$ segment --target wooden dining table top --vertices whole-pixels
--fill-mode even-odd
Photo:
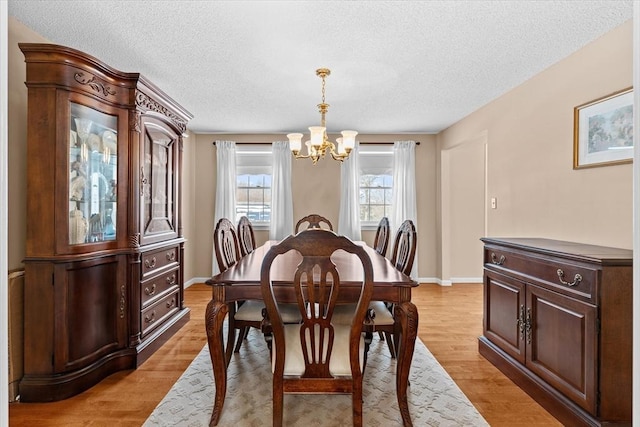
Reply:
[[[241,284],[245,285],[252,284],[259,285],[262,261],[269,250],[278,241],[267,241],[264,245],[257,247],[254,251],[240,259],[235,265],[225,271],[214,276],[206,282],[210,285],[228,285]],[[418,283],[406,275],[397,270],[390,261],[362,242],[357,242],[364,247],[372,262],[373,270],[374,287],[416,287]],[[337,251],[332,257],[340,276],[341,283],[346,284],[350,282],[361,283],[363,278],[362,267],[356,262],[357,256],[343,251]],[[292,273],[303,258],[296,251],[290,251],[285,254],[276,258],[271,269],[272,283],[290,283],[292,279]]]

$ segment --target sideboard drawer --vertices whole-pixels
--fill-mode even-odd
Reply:
[[[142,254],[142,276],[145,278],[157,272],[170,265],[178,265],[180,261],[179,258],[179,246],[168,247]]]
[[[534,257],[521,254],[507,249],[486,247],[484,257],[485,267],[520,276],[525,280],[534,278],[536,283],[560,293],[595,303],[598,274],[598,270],[573,263],[568,260],[554,259],[547,259],[543,257]]]
[[[141,299],[143,308],[152,303],[157,299],[162,297],[168,292],[172,291],[175,287],[179,285],[179,269],[175,268],[158,276],[143,281],[141,285]]]
[[[145,335],[160,325],[175,312],[178,310],[179,292],[177,289],[176,291],[169,294],[152,305],[141,311],[142,329],[142,335]]]

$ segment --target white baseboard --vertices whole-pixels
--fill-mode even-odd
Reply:
[[[456,284],[474,284],[483,283],[483,278],[481,277],[477,278],[473,277],[453,277],[447,280],[433,277],[427,278],[419,278],[416,280],[420,283],[428,283],[437,284],[441,286],[451,286],[455,283]]]
[[[209,281],[210,277],[195,277],[197,278],[193,278],[185,282],[184,287],[185,289],[192,285],[192,284],[199,283],[205,283],[208,279]]]
[[[450,278],[451,283],[462,284],[466,284],[464,283],[471,284],[478,284],[483,283],[483,278],[481,277],[454,277]]]

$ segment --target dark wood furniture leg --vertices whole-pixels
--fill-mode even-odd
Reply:
[[[207,306],[205,316],[205,323],[209,350],[213,368],[215,387],[215,394],[213,410],[209,425],[214,427],[218,424],[221,414],[226,394],[227,372],[227,367],[228,363],[223,346],[223,328],[224,320],[229,310],[228,305],[214,298]],[[220,363],[223,359],[226,363]]]
[[[400,325],[401,333],[399,341],[399,348],[396,348],[397,365],[396,382],[396,389],[399,408],[403,419],[403,423],[404,427],[413,427],[410,415],[407,398],[407,389],[409,381],[409,373],[417,335],[418,319],[418,312],[416,306],[408,300],[397,305],[396,304],[395,315]]]

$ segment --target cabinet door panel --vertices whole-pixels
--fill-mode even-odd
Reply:
[[[524,363],[525,357],[525,347],[523,338],[524,328],[523,317],[525,301],[525,284],[515,279],[492,272],[486,272],[484,278],[485,282],[484,293],[485,304],[484,335],[494,343],[517,360]]]
[[[141,181],[142,196],[141,205],[141,240],[143,244],[167,240],[178,236],[178,220],[177,216],[179,141],[180,136],[162,121],[153,117],[142,115],[142,158]]]
[[[124,278],[125,266],[120,256],[114,256],[60,265],[56,267],[55,295],[60,302],[57,306],[60,311],[56,317],[56,330],[60,335],[55,358],[56,370],[63,371],[80,368],[115,350],[126,347],[126,314]]]
[[[564,296],[551,291],[530,285],[527,289],[528,310],[531,320],[531,332],[527,336],[527,367],[588,411],[595,414],[596,406],[596,375],[597,371],[596,358],[597,353],[596,324],[596,307]]]

